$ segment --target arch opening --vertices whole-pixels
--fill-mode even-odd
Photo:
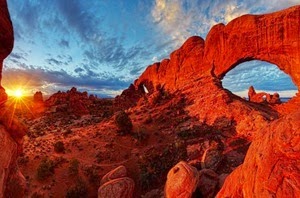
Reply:
[[[277,66],[268,62],[256,60],[251,60],[253,61],[244,62],[235,66],[231,71],[227,72],[222,81],[222,84],[224,88],[229,90],[236,95],[249,100],[249,94],[253,89],[249,90],[252,85],[254,87],[254,93],[258,94],[259,92],[261,100],[267,100],[267,94],[275,95],[273,94],[278,92],[281,102],[286,102],[296,94],[299,91],[288,74],[285,73]]]

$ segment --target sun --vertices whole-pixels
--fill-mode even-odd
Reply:
[[[23,96],[23,91],[20,89],[18,89],[14,91],[13,96],[17,98],[22,98]]]

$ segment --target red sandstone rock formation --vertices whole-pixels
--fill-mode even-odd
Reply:
[[[299,31],[300,25],[300,6],[296,6],[285,10],[265,15],[245,15],[232,21],[227,25],[220,24],[213,27],[207,36],[206,41],[199,37],[195,36],[190,38],[184,43],[182,47],[175,51],[170,55],[170,59],[166,59],[161,62],[150,65],[134,84],[136,88],[142,85],[146,85],[150,92],[153,92],[156,87],[163,87],[171,92],[184,88],[195,81],[197,81],[206,76],[214,77],[220,79],[229,71],[241,63],[252,60],[263,60],[275,64],[282,70],[289,75],[298,87],[300,87],[300,70],[298,66],[300,63],[299,49],[300,41],[299,43],[300,35]]]
[[[101,180],[100,185],[101,185],[111,180],[124,177],[127,177],[127,170],[125,166],[122,165],[120,166],[115,169],[114,169],[105,175],[103,177]]]
[[[249,89],[248,93],[249,101],[259,103],[277,104],[279,104],[281,103],[279,94],[278,93],[274,93],[273,95],[263,92],[257,93],[256,92],[253,86],[250,86]]]
[[[181,161],[172,168],[169,172],[167,176],[167,181],[165,187],[165,197],[168,198],[191,198],[198,185],[199,175],[197,169],[193,167],[185,162]]]
[[[44,102],[43,97],[43,96],[42,92],[39,91],[34,94],[33,99],[34,103],[43,103]]]
[[[74,86],[72,89],[66,92],[62,92],[60,91],[54,94],[48,99],[45,101],[45,105],[49,108],[53,108],[57,109],[54,111],[62,111],[75,114],[76,115],[84,115],[89,113],[88,106],[92,104],[93,101],[89,99],[88,94],[87,92],[79,92]]]
[[[131,105],[135,105],[139,99],[144,94],[137,94],[142,86],[146,86],[150,95],[162,88],[171,93],[180,91],[187,95],[190,101],[195,103],[187,108],[191,116],[195,116],[207,124],[212,125],[222,117],[232,120],[236,123],[237,133],[251,137],[260,128],[278,117],[278,113],[269,108],[265,107],[254,106],[241,100],[237,97],[222,88],[221,80],[227,72],[243,62],[253,60],[261,60],[277,64],[279,68],[289,75],[298,87],[300,86],[300,70],[297,66],[300,62],[299,50],[300,42],[299,24],[300,16],[300,6],[296,6],[282,11],[264,15],[246,15],[238,18],[232,21],[227,25],[220,24],[213,27],[207,37],[206,41],[199,37],[195,36],[190,38],[177,50],[170,54],[170,58],[149,66],[141,76],[135,81],[134,86],[124,92],[119,98],[126,98],[122,101],[131,100],[127,108]],[[273,97],[268,97],[269,101],[273,103],[278,103],[278,94]],[[283,108],[288,111],[280,113],[289,113],[290,108]],[[135,94],[136,97],[125,96]],[[128,92],[132,94],[124,94]]]
[[[5,91],[1,85],[2,73],[3,64],[3,60],[9,55],[12,50],[14,41],[13,29],[8,10],[6,0],[0,0],[0,49],[0,105],[5,101],[7,100],[7,96],[5,92]]]
[[[252,60],[261,60],[275,64],[292,78],[299,90],[300,88],[300,5],[285,10],[265,15],[245,15],[233,20],[228,25],[219,24],[213,27],[207,36],[206,41],[196,36],[190,38],[177,50],[171,54],[170,58],[149,66],[134,84],[135,91],[140,90],[141,86],[146,86],[150,96],[162,88],[171,93],[180,93],[185,95],[189,104],[185,109],[191,117],[195,117],[209,125],[215,126],[224,125],[224,120],[228,120],[228,126],[233,127],[239,135],[246,136],[250,140],[254,139],[244,164],[230,175],[218,197],[266,197],[290,195],[294,197],[299,197],[299,164],[298,147],[299,115],[288,116],[281,118],[284,114],[289,114],[299,108],[300,103],[299,94],[288,103],[272,107],[248,102],[223,89],[221,81],[227,72],[244,62]],[[263,93],[255,96],[261,99],[265,95],[269,103],[279,103],[279,94],[270,95]],[[189,185],[186,184],[175,186],[179,189],[183,189]],[[139,98],[133,98],[130,104],[136,104]],[[135,93],[132,85],[129,92]],[[252,100],[255,92],[253,88],[251,95]],[[166,186],[169,186],[169,178]],[[122,94],[120,97],[126,96]]]
[[[133,196],[135,185],[134,181],[131,178],[127,177],[127,171],[126,167],[122,166],[120,166],[106,174],[101,180],[101,185],[98,190],[98,198],[133,198]]]
[[[300,197],[300,161],[299,163],[300,155],[300,111],[289,115],[275,121],[261,130],[258,136],[252,143],[247,153],[244,163],[240,166],[231,174],[227,178],[223,187],[216,197],[258,197],[262,198],[267,197]]]
[[[44,99],[43,101],[43,96],[42,92],[39,91],[35,93],[33,97],[33,108],[32,112],[36,113],[40,113],[44,112],[45,108]]]
[[[25,179],[18,169],[17,162],[17,156],[21,153],[22,149],[23,137],[26,133],[26,129],[15,119],[13,114],[10,109],[6,109],[4,104],[7,99],[7,95],[1,85],[2,71],[2,67],[3,61],[10,53],[12,51],[14,39],[13,34],[13,29],[8,10],[6,0],[0,0],[0,146],[1,150],[0,155],[0,197],[23,197],[25,192],[26,183]]]

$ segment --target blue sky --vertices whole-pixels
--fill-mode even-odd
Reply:
[[[212,1],[202,0],[113,0],[8,0],[9,9],[14,26],[15,36],[15,44],[13,52],[5,61],[3,82],[3,86],[9,89],[25,86],[29,94],[39,90],[48,95],[59,90],[66,90],[75,85],[79,90],[97,94],[101,96],[113,96],[118,94],[137,78],[146,67],[152,63],[168,57],[170,53],[181,45],[189,36],[198,35],[204,38],[211,27],[219,22],[227,23],[234,18],[247,13],[261,14],[274,11],[300,4],[300,0],[216,0]],[[255,87],[261,90],[278,91],[287,91],[296,89],[291,80],[275,67],[257,62],[250,62],[250,66],[239,66],[227,75],[224,81],[224,86],[232,91],[241,93],[255,82]],[[269,77],[262,80],[261,72],[265,72]]]

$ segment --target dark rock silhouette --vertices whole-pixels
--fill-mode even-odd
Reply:
[[[14,41],[14,37],[12,24],[8,10],[7,4],[6,0],[1,0],[0,3],[0,52],[0,105],[5,101],[7,100],[7,96],[4,89],[1,85],[3,63],[3,61],[11,52],[13,48]]]

